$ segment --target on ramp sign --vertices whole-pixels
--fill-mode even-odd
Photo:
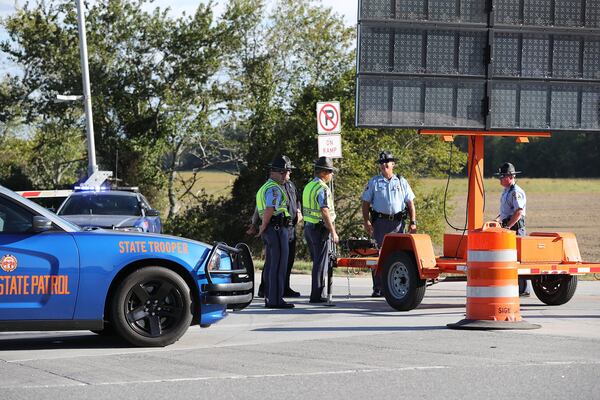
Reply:
[[[321,157],[323,156],[333,158],[342,158],[342,146],[341,135],[337,134],[331,135],[318,135],[318,156]]]
[[[332,134],[341,132],[341,124],[340,103],[334,101],[330,102],[317,102],[317,126],[319,134]]]

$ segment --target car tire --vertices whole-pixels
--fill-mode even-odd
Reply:
[[[531,279],[533,289],[539,300],[548,305],[561,305],[566,303],[574,296],[577,286],[577,276],[573,275],[539,275],[541,276],[536,276]]]
[[[157,266],[148,266],[137,270],[126,277],[119,285],[111,302],[111,322],[116,333],[132,345],[147,347],[162,347],[174,343],[186,332],[192,320],[192,305],[190,289],[182,277],[175,272],[166,268]]]
[[[426,280],[421,279],[412,254],[404,251],[398,251],[389,255],[384,262],[382,277],[382,286],[384,295],[388,304],[395,309],[399,311],[408,311],[417,307],[421,302],[424,296],[426,289]]]

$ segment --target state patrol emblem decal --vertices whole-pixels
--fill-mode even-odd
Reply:
[[[18,263],[16,257],[12,255],[8,254],[4,255],[0,261],[0,268],[6,272],[10,272],[14,271],[17,267]]]

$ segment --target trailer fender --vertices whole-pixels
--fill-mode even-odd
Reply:
[[[401,250],[413,253],[419,273],[420,279],[431,279],[435,278],[439,275],[439,271],[436,265],[436,261],[433,247],[430,236],[425,234],[405,234],[394,233],[385,235],[380,253],[379,260],[376,272],[377,274],[381,273],[387,257],[394,252]]]

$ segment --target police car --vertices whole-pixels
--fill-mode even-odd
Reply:
[[[145,197],[134,188],[128,191],[122,190],[110,190],[102,188],[93,189],[87,188],[79,188],[70,194],[57,210],[57,214],[67,220],[84,228],[101,228],[128,231],[149,232],[160,233],[162,229],[159,211],[152,209]]]
[[[223,244],[210,245],[187,239],[157,234],[83,229],[9,190],[0,185],[0,331],[49,330],[91,330],[97,332],[112,331],[135,346],[165,346],[178,340],[192,323],[205,328],[227,316],[227,309],[243,309],[253,300],[254,268],[248,247],[243,242],[232,248]]]

